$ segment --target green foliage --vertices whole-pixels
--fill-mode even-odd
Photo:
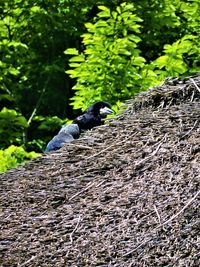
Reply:
[[[173,76],[175,77],[188,72],[188,66],[187,61],[189,57],[195,55],[195,57],[198,57],[200,50],[199,45],[196,44],[196,37],[191,35],[186,36],[170,45],[165,45],[164,48],[164,53],[166,54],[158,58],[154,61],[154,65],[160,69],[163,69],[166,77],[169,76]],[[189,71],[191,73],[196,73],[200,68],[196,67],[194,62],[191,67]]]
[[[159,57],[154,61],[153,65],[163,71],[156,71],[157,74],[160,73],[164,74],[165,77],[170,76],[177,76],[187,74],[192,74],[200,71],[200,48],[199,44],[200,40],[200,27],[199,29],[200,21],[200,2],[197,0],[192,0],[187,2],[178,0],[174,5],[174,10],[178,13],[179,11],[180,17],[176,16],[179,20],[182,27],[181,31],[182,33],[182,38],[180,38],[176,41],[171,44],[164,45],[164,55]],[[183,21],[181,24],[181,20]]]
[[[31,141],[27,141],[26,146],[27,149],[30,150],[40,151],[44,151],[45,148],[47,144],[52,138],[55,134],[56,135],[63,125],[67,123],[69,121],[66,119],[62,120],[56,116],[51,117],[49,116],[46,117],[42,116],[35,116],[32,121],[31,123],[31,127],[32,131],[28,133],[28,140],[32,140]],[[33,137],[37,136],[37,138]]]
[[[71,77],[76,79],[76,83],[73,88],[75,95],[71,98],[74,109],[82,108],[84,111],[90,103],[103,98],[113,104],[118,100],[122,101],[132,97],[137,93],[155,85],[159,83],[168,76],[176,76],[189,74],[199,71],[199,40],[200,36],[189,34],[192,29],[197,28],[197,21],[199,21],[199,4],[194,0],[189,3],[186,3],[180,0],[175,0],[173,3],[169,0],[162,1],[150,1],[160,10],[159,14],[156,8],[152,13],[157,13],[156,20],[159,20],[159,24],[154,26],[154,30],[161,29],[159,25],[170,27],[174,30],[181,26],[181,19],[188,20],[188,27],[181,38],[177,35],[178,39],[170,44],[165,44],[163,54],[148,64],[145,58],[140,55],[145,53],[140,50],[141,35],[143,20],[135,13],[138,11],[133,4],[123,3],[113,11],[107,7],[103,6],[99,6],[100,12],[98,13],[94,23],[86,23],[87,33],[82,35],[85,49],[81,54],[77,49],[67,49],[64,54],[73,55],[69,61],[69,65],[72,69],[66,71]],[[178,11],[188,13],[181,16],[177,16]],[[194,15],[193,19],[189,16]]]
[[[135,3],[137,13],[143,20],[141,34],[141,38],[142,40],[139,46],[142,52],[142,55],[147,61],[149,63],[153,60],[162,55],[163,46],[166,44],[171,44],[189,34],[196,35],[197,32],[199,32],[199,27],[196,25],[199,25],[200,9],[200,4],[199,0],[153,0],[145,1],[147,0],[142,0]]]
[[[91,103],[100,99],[109,101],[117,111],[124,100],[132,97],[138,92],[158,84],[167,76],[185,76],[200,71],[200,0],[143,0],[137,1],[127,0],[127,2],[111,0],[76,0],[72,1],[66,0],[45,0],[6,0],[0,2],[0,127],[0,147],[4,149],[13,144],[22,147],[27,151],[43,151],[46,144],[66,121],[66,117],[71,119],[79,113],[72,109],[69,104],[72,97],[72,107],[85,109]],[[65,70],[68,63],[67,72],[72,78],[65,74]],[[66,55],[62,54],[66,49]],[[96,8],[100,4],[99,10]]]
[[[40,124],[38,128],[38,130],[44,130],[54,132],[61,128],[63,124],[64,124],[68,121],[66,119],[64,120],[61,119],[56,116],[51,117],[35,116],[34,119],[35,122],[40,122]]]
[[[74,55],[70,60],[69,66],[75,69],[66,71],[73,78],[77,78],[77,83],[73,88],[76,92],[74,97],[72,97],[72,104],[75,109],[81,108],[86,109],[88,105],[95,101],[102,99],[105,99],[113,104],[120,100],[122,101],[129,98],[141,90],[147,89],[140,85],[143,78],[144,71],[142,72],[145,68],[147,74],[151,76],[145,64],[145,59],[140,56],[140,51],[137,46],[138,42],[140,42],[140,24],[143,21],[134,13],[135,9],[132,4],[123,3],[113,11],[104,6],[99,6],[100,11],[98,14],[98,19],[94,24],[90,23],[86,23],[87,33],[83,35],[83,43],[86,48],[80,55],[76,49],[69,49],[64,52],[67,54]]]
[[[0,150],[0,172],[4,172],[10,169],[18,166],[31,159],[39,156],[40,155],[39,153],[31,152],[27,152],[21,147],[19,147],[12,145],[6,149],[4,150]]]
[[[60,116],[66,116],[66,103],[68,103],[70,86],[67,85],[65,71],[66,60],[63,56],[63,52],[66,48],[71,46],[77,38],[77,33],[80,34],[79,26],[84,17],[85,12],[80,12],[85,3],[80,3],[78,0],[71,3],[67,0],[43,1],[38,0],[34,1],[20,0],[6,0],[0,2],[0,61],[0,90],[3,90],[5,95],[4,99],[10,97],[15,102],[10,104],[12,108],[21,112],[28,120],[36,106],[38,115],[50,116],[56,114]],[[77,16],[79,19],[77,23]]]
[[[19,113],[14,110],[10,109],[8,109],[4,107],[0,112],[0,126],[1,124],[0,131],[0,140],[1,148],[5,148],[9,146],[11,144],[19,144],[23,142],[23,139],[25,131],[28,126],[26,119]]]

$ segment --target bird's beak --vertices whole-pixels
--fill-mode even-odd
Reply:
[[[115,112],[113,110],[107,107],[103,107],[105,108],[101,108],[100,111],[100,115],[105,115],[112,114]]]

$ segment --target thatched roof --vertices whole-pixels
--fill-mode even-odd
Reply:
[[[128,100],[126,109],[117,118],[110,121],[105,125],[89,131],[80,139],[67,145],[61,150],[45,155],[29,162],[22,167],[12,170],[0,176],[0,201],[2,206],[0,216],[1,227],[0,236],[0,266],[7,266],[102,266],[118,267],[129,266],[193,266],[199,266],[200,252],[200,131],[199,125],[200,113],[200,75],[183,80],[177,79],[170,79],[161,86],[141,94],[134,100]]]

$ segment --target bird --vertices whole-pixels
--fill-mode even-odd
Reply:
[[[92,129],[94,127],[104,124],[104,120],[108,114],[111,114],[115,112],[112,109],[110,104],[104,101],[98,101],[90,106],[83,115],[80,116],[75,119],[72,124],[69,124],[61,128],[61,129],[56,136],[54,136],[52,140],[48,143],[46,148],[44,152],[46,153],[57,150],[64,146],[67,143],[71,142],[75,139],[79,138],[80,135],[83,131]]]
[[[80,134],[80,130],[77,124],[67,124],[67,125],[62,127],[58,134],[64,133],[69,134],[70,134],[75,138],[73,139],[77,139],[78,138]]]
[[[90,106],[85,112],[83,115],[81,115],[74,120],[73,123],[78,125],[79,128],[81,132],[83,131],[92,129],[94,127],[99,126],[104,124],[104,120],[108,114],[111,114],[115,112],[111,109],[111,105],[107,102],[103,101],[98,101]]]
[[[65,144],[70,142],[79,137],[80,133],[80,132],[79,128],[77,124],[69,124],[65,126],[61,128],[61,129],[56,136],[54,136],[52,140],[48,143],[46,149],[45,148],[45,153],[49,153],[48,152],[57,150],[64,146]]]

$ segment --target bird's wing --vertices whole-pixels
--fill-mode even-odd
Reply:
[[[58,134],[59,134],[63,133],[72,135],[76,140],[78,138],[80,134],[80,130],[78,126],[78,124],[68,124],[64,126],[63,126],[60,130]]]
[[[48,152],[57,150],[62,147],[62,142],[61,142],[58,140],[54,140],[52,139],[47,145],[46,150],[45,148],[45,152]]]
[[[59,134],[53,137],[53,138],[47,145],[47,147],[45,151],[46,152],[54,151],[59,149],[65,145],[65,143],[66,143],[70,142],[74,140],[73,136],[69,134],[65,134],[61,133],[62,134]]]
[[[88,114],[84,114],[80,116],[75,119],[73,123],[76,123],[79,127],[79,129],[84,130],[88,129],[87,128],[87,125],[90,119],[89,118]]]

